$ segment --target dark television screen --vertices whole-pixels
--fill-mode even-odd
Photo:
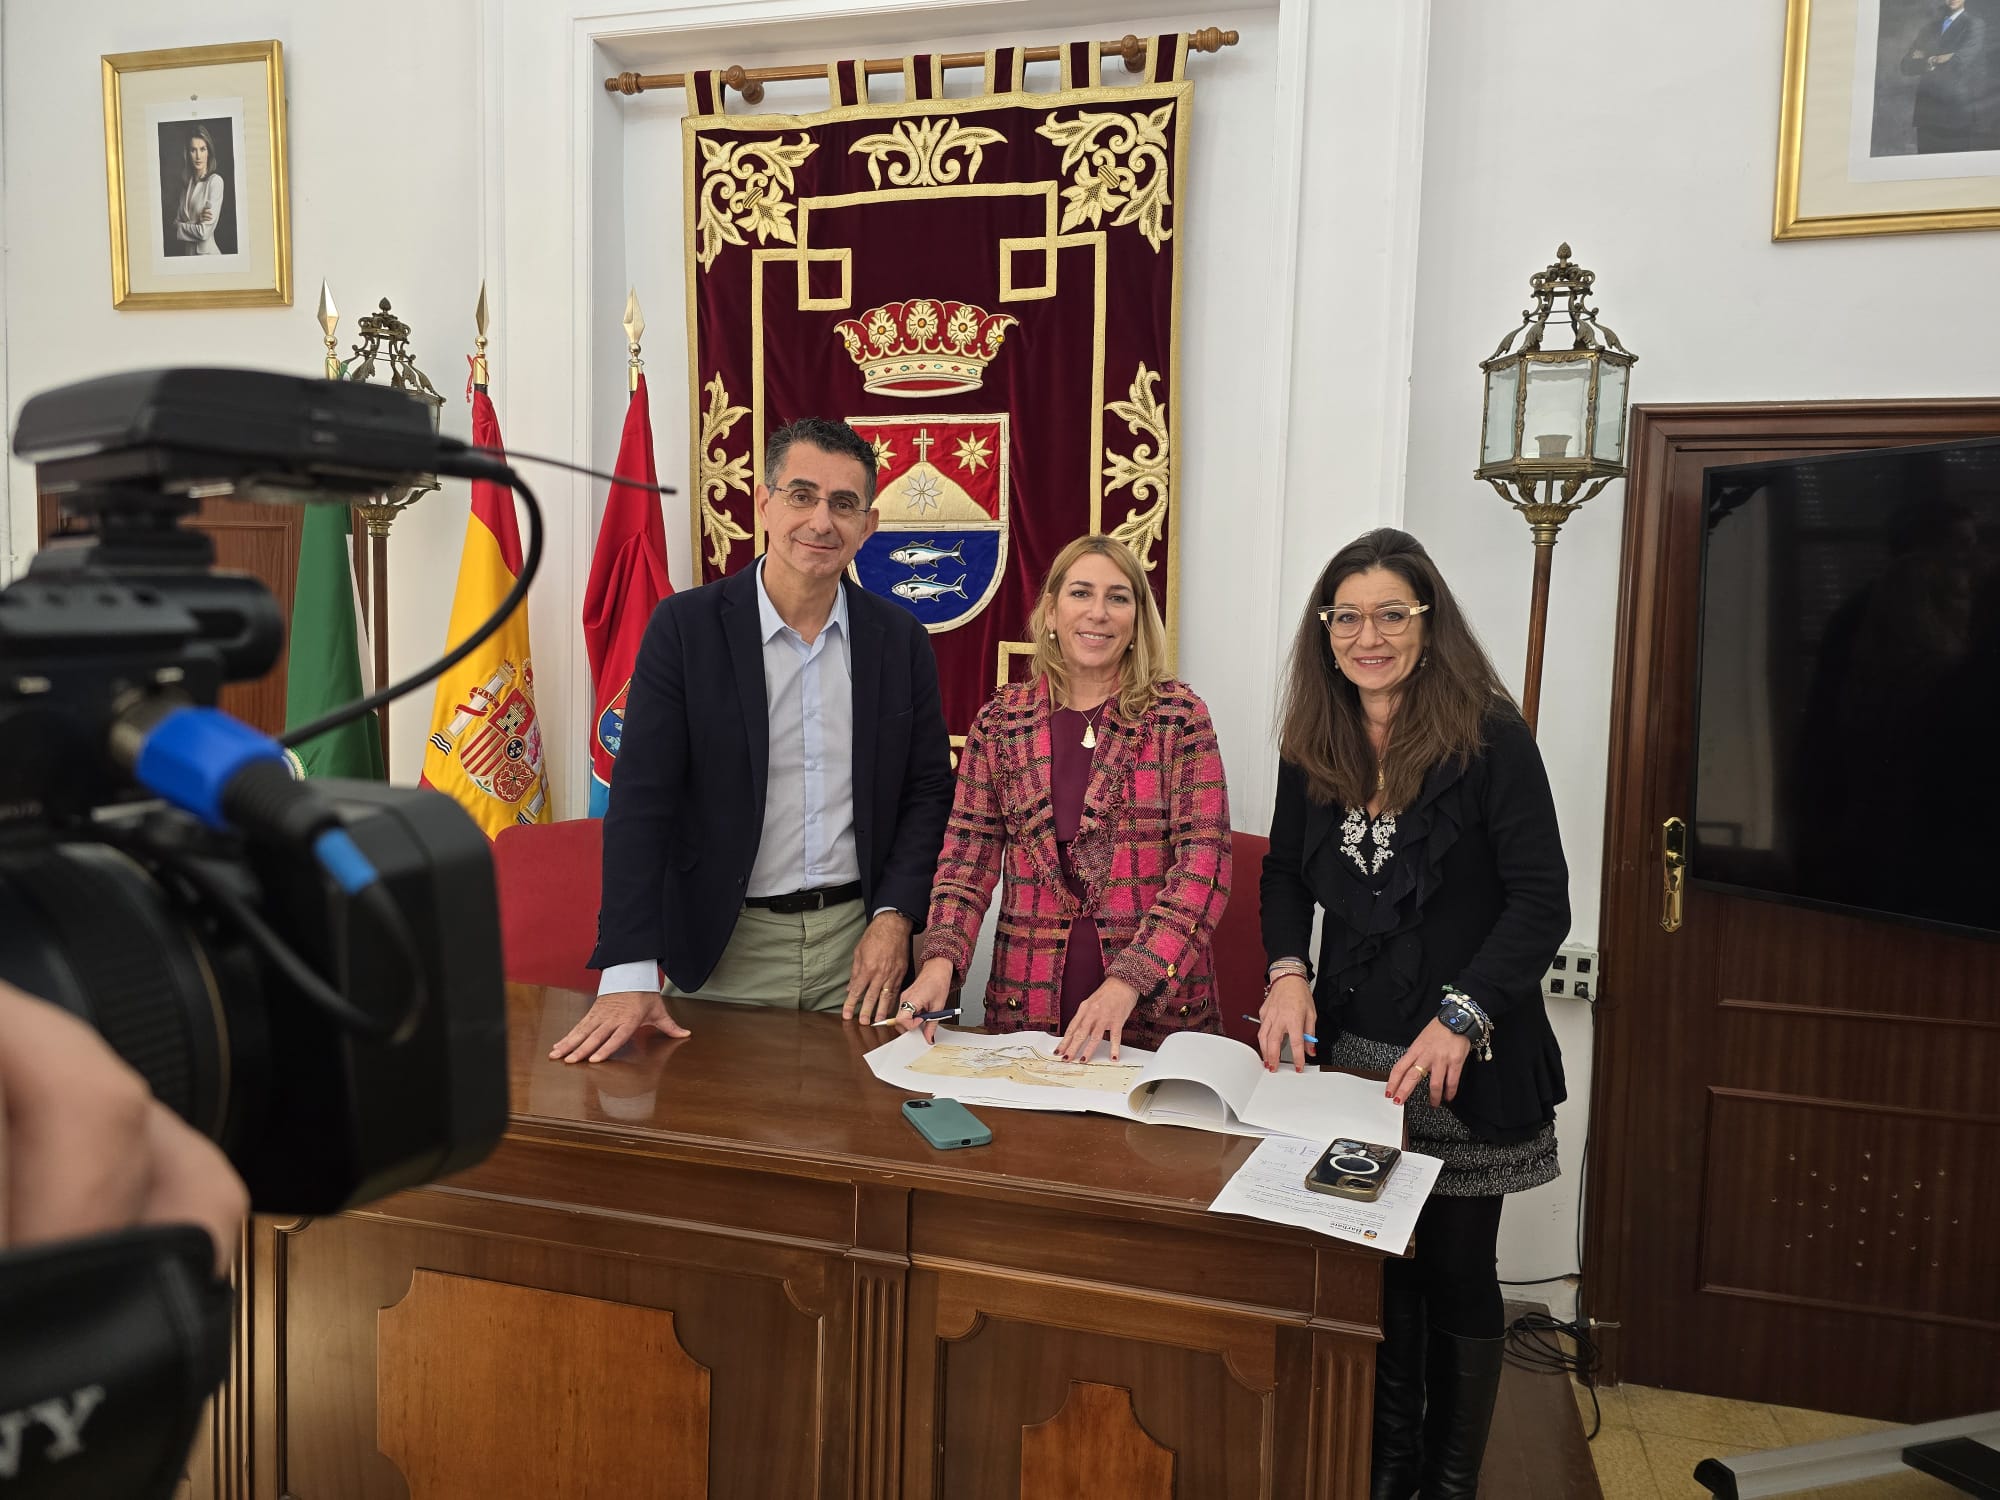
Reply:
[[[2000,439],[1708,469],[1689,879],[1713,887],[2000,935]]]

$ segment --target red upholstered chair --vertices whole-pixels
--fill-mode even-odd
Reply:
[[[494,839],[494,853],[505,977],[510,982],[543,984],[593,993],[598,974],[585,966],[595,945],[601,884],[602,824],[600,819],[586,818],[541,825],[519,825],[505,829]]]
[[[1266,962],[1261,936],[1259,888],[1264,857],[1270,844],[1267,837],[1236,831],[1232,837],[1232,890],[1230,900],[1214,936],[1213,953],[1224,1034],[1256,1046],[1257,1023],[1241,1019],[1246,1013],[1254,1016],[1262,1002]]]

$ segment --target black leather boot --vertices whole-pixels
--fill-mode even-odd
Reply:
[[[1424,1303],[1414,1275],[1396,1274],[1411,1267],[1386,1267],[1383,1279],[1383,1341],[1377,1349],[1371,1463],[1370,1500],[1411,1500],[1420,1481],[1424,1444],[1426,1325]]]
[[[1504,1338],[1469,1338],[1434,1329],[1429,1332],[1426,1365],[1427,1403],[1421,1500],[1473,1500],[1478,1490],[1478,1481],[1503,1363]]]

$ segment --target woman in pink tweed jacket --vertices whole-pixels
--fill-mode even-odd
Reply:
[[[1165,675],[1165,631],[1138,561],[1121,541],[1094,535],[1070,543],[1056,560],[1030,621],[1036,652],[1031,680],[1001,687],[976,717],[959,761],[957,790],[936,877],[918,977],[902,998],[899,1020],[907,1030],[940,1006],[966,972],[996,880],[1005,879],[984,1018],[996,1032],[1033,1028],[1063,1033],[1062,1056],[1087,1059],[1099,1039],[1153,1046],[1176,1030],[1220,1031],[1211,957],[1211,936],[1227,902],[1231,871],[1231,833],[1223,768],[1206,705],[1189,688]]]

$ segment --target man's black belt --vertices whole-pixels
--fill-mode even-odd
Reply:
[[[781,914],[794,914],[820,910],[861,898],[863,894],[862,882],[853,881],[841,885],[804,890],[780,895],[746,897],[743,904],[747,907],[765,909]]]

